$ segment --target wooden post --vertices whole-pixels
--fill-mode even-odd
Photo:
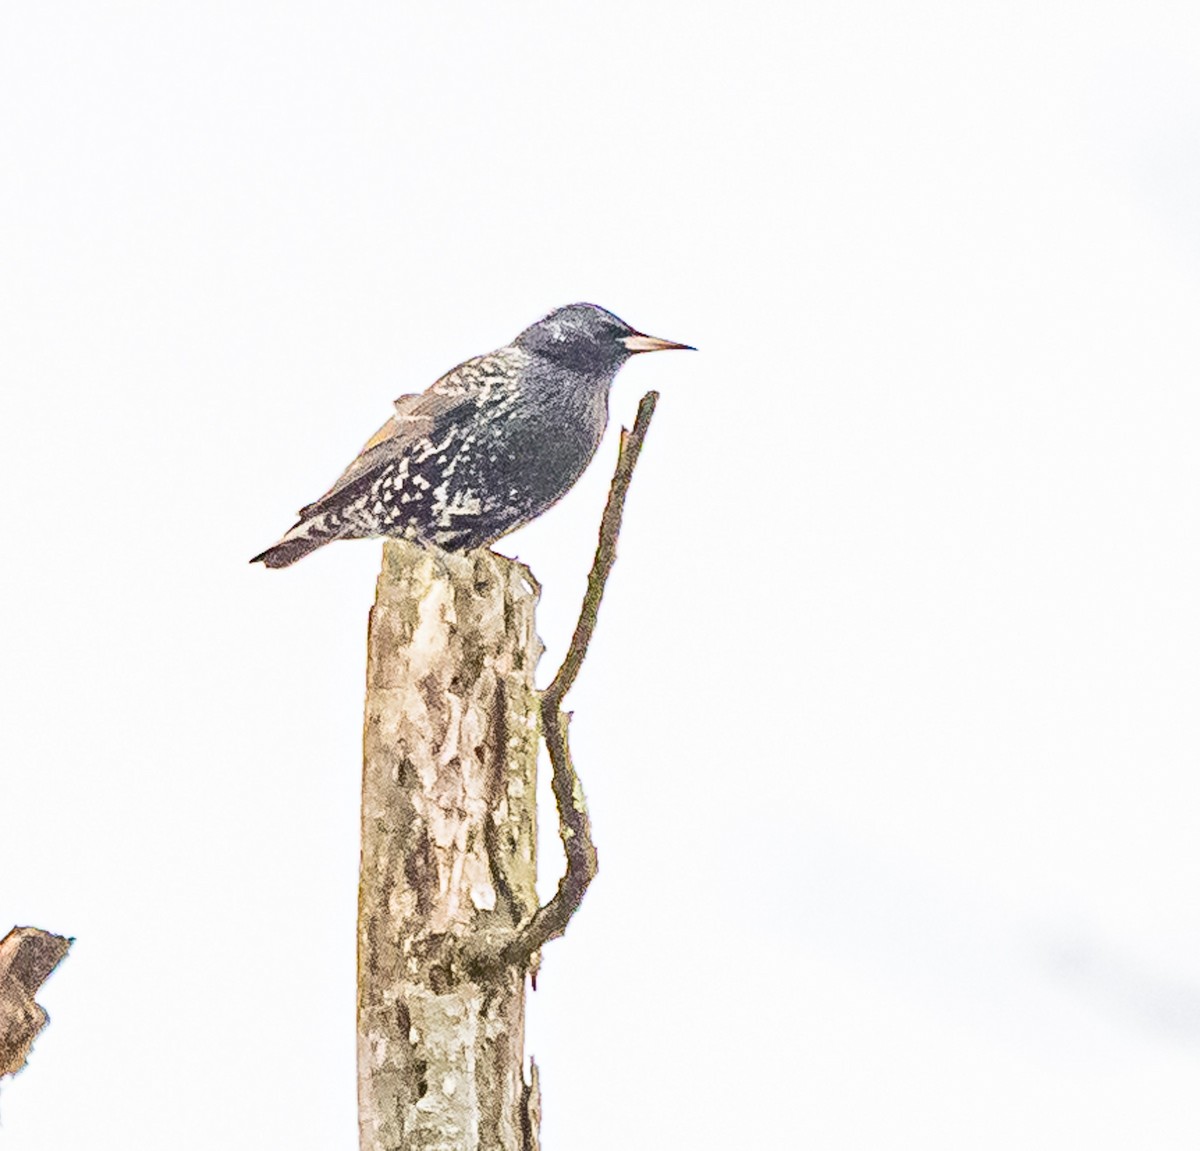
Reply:
[[[532,677],[542,648],[533,628],[538,587],[524,566],[482,550],[460,557],[389,540],[370,621],[365,731],[358,962],[358,1010],[360,1134],[362,1151],[487,1148],[520,1151],[530,1147],[534,1093],[524,1079],[524,966],[503,964],[486,971],[470,971],[462,956],[490,938],[507,935],[535,912],[536,772],[539,704]]]
[[[524,985],[546,941],[562,934],[598,868],[584,794],[572,763],[563,701],[582,666],[616,550],[625,497],[658,395],[647,393],[632,431],[624,431],[580,618],[563,664],[544,693],[535,690],[534,672],[542,650],[533,621],[539,586],[524,566],[485,550],[459,555],[388,540],[369,626],[358,936],[358,1078],[361,1151],[537,1151],[540,1104],[536,1065],[524,1063]],[[540,907],[536,895],[536,772],[539,730],[546,740],[567,868],[552,899]]]

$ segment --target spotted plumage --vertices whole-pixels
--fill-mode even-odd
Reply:
[[[641,334],[604,309],[586,303],[558,309],[522,332],[510,345],[462,363],[420,394],[403,396],[395,402],[395,411],[325,495],[301,510],[299,522],[275,545],[254,558],[269,567],[285,567],[331,540],[383,536],[410,538],[456,552],[484,546],[534,518],[562,497],[582,474],[599,445],[607,423],[609,388],[618,369],[633,353],[687,347]]]

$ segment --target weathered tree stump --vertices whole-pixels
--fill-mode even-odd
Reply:
[[[562,665],[545,691],[537,692],[533,676],[543,648],[535,632],[536,581],[523,565],[483,550],[459,556],[398,541],[387,541],[369,628],[358,940],[358,1082],[361,1151],[537,1151],[540,1108],[536,1065],[524,1061],[524,986],[544,943],[563,933],[598,868],[584,796],[571,759],[563,700],[581,670],[615,554],[625,497],[658,396],[645,395],[632,432],[624,431],[579,621]],[[539,731],[547,744],[566,868],[554,896],[540,907],[536,896],[536,775]]]
[[[535,912],[536,777],[539,703],[533,677],[542,648],[533,628],[537,586],[524,566],[485,551],[456,556],[389,540],[370,621],[365,730],[359,928],[359,1075],[361,1147],[373,1151],[482,1148],[520,1151],[531,1146],[533,1092],[523,1074],[525,968],[511,963],[472,969],[466,956],[511,933]]]

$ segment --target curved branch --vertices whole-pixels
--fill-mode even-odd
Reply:
[[[566,856],[566,867],[553,897],[538,909],[503,948],[500,957],[502,963],[524,966],[547,941],[562,935],[598,870],[598,857],[591,835],[590,820],[583,790],[571,759],[567,735],[569,715],[561,710],[547,711],[543,702],[543,731],[553,768],[552,783],[559,815],[559,832]]]
[[[652,391],[642,397],[632,431],[622,429],[617,463],[600,527],[598,543],[577,625],[561,667],[541,696],[542,730],[552,766],[552,784],[559,816],[559,832],[566,857],[566,868],[554,896],[536,911],[499,953],[504,964],[527,965],[533,956],[547,941],[563,934],[599,867],[583,789],[571,757],[568,738],[569,713],[562,711],[561,702],[579,674],[597,623],[599,608],[614,561],[627,491],[659,396]]]

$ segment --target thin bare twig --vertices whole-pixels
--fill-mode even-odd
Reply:
[[[562,711],[561,702],[579,674],[596,626],[600,604],[615,558],[626,495],[659,395],[652,391],[642,397],[632,431],[622,429],[618,458],[599,532],[599,539],[577,625],[560,668],[541,696],[542,730],[552,766],[552,784],[559,816],[559,831],[566,857],[566,868],[554,896],[534,913],[500,952],[502,963],[525,965],[548,940],[562,935],[599,868],[585,797],[571,758],[568,737],[569,714]]]
[[[543,711],[560,707],[563,699],[578,676],[597,622],[598,612],[608,578],[616,557],[617,544],[627,492],[658,398],[658,392],[650,391],[641,398],[632,432],[622,428],[617,463],[600,527],[599,540],[579,618],[569,648],[555,677],[543,693]]]

